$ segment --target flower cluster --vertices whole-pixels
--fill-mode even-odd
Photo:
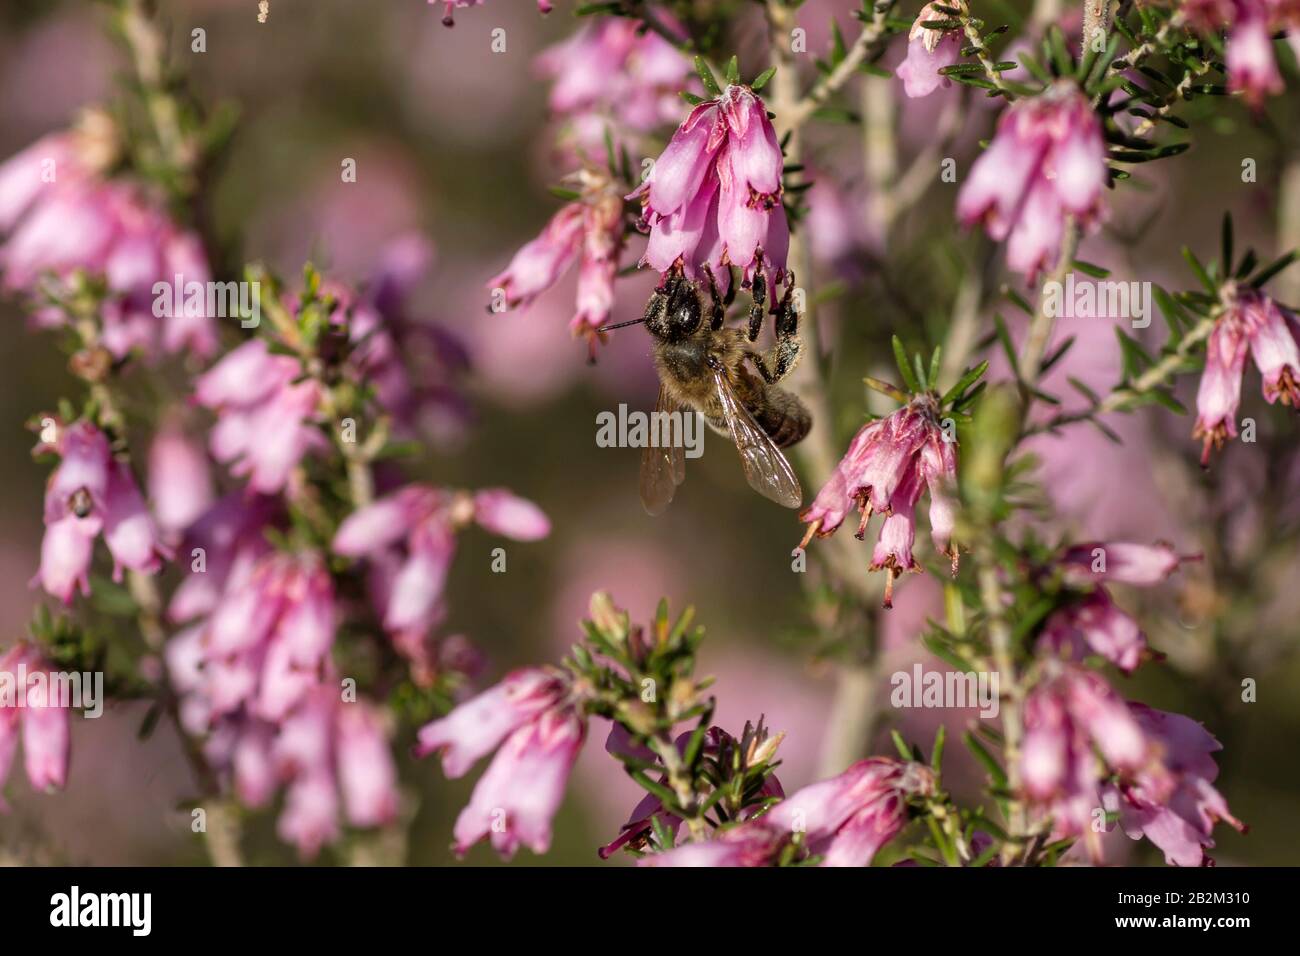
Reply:
[[[417,682],[429,684],[437,670],[437,655],[430,644],[431,632],[446,618],[445,584],[455,552],[457,533],[473,522],[492,533],[521,541],[536,541],[550,533],[550,522],[537,506],[502,489],[486,489],[473,494],[411,484],[356,511],[345,519],[331,543],[335,554],[368,560],[371,597],[384,627],[398,650],[411,662]]]
[[[764,103],[749,87],[731,84],[714,99],[698,104],[676,131],[645,182],[628,198],[639,198],[650,233],[642,263],[665,275],[676,270],[693,279],[707,269],[725,286],[732,266],[741,270],[745,284],[759,271],[763,272],[770,288],[775,288],[785,273],[790,231],[782,201],[783,155]]]
[[[338,795],[341,791],[348,823],[362,828],[392,822],[397,810],[396,774],[380,712],[341,683],[331,660],[338,615],[333,582],[319,554],[275,552],[255,530],[240,504],[225,500],[197,524],[194,540],[212,545],[212,566],[186,580],[192,587],[178,591],[169,609],[170,618],[186,624],[166,645],[166,659],[172,684],[182,696],[182,723],[187,732],[204,739],[203,751],[210,767],[229,776],[235,793],[247,807],[265,807],[281,784],[288,787],[279,833],[308,857],[338,836]]]
[[[487,287],[500,301],[493,305],[498,309],[527,306],[559,280],[577,258],[581,258],[575,314],[569,326],[575,336],[585,336],[593,349],[599,337],[599,331],[608,321],[614,301],[614,284],[625,239],[626,225],[622,200],[607,172],[588,166],[576,175],[581,190],[579,199],[567,204],[556,213],[538,237],[521,247],[504,270],[488,280]]]
[[[1039,651],[1051,651],[1075,660],[1082,660],[1089,653],[1096,653],[1128,674],[1149,655],[1146,639],[1137,622],[1114,603],[1102,582],[1149,586],[1164,580],[1188,558],[1180,556],[1168,545],[1159,544],[1151,546],[1124,542],[1105,543],[1096,542],[1076,545],[1066,550],[1057,565],[1069,583],[1087,588],[1074,600],[1049,617],[1039,638]]]
[[[315,424],[322,393],[320,384],[311,378],[303,378],[301,363],[295,356],[273,353],[264,339],[250,340],[229,353],[195,381],[194,397],[197,403],[216,412],[219,418],[211,433],[210,450],[217,461],[230,465],[232,474],[246,478],[252,491],[269,494],[282,490],[307,451],[323,449],[328,444]]]
[[[934,784],[932,772],[922,765],[883,758],[870,758],[856,763],[837,776],[801,789],[758,817],[723,830],[707,842],[686,844],[641,860],[642,865],[747,867],[775,865],[793,843],[795,850],[820,859],[820,866],[857,867],[869,865],[881,847],[899,833],[908,820],[908,798],[931,794]]]
[[[863,539],[871,514],[885,515],[872,557],[871,570],[887,570],[885,607],[891,606],[894,579],[904,572],[921,570],[912,552],[915,536],[915,509],[924,490],[929,489],[931,537],[937,549],[950,556],[955,572],[959,554],[951,539],[955,516],[954,503],[947,485],[956,478],[956,436],[943,428],[934,396],[925,392],[889,416],[868,423],[857,433],[835,470],[809,507],[802,512],[799,519],[808,524],[800,549],[815,536],[824,537],[835,532],[855,506],[861,512],[856,537]]]
[[[988,149],[977,159],[958,196],[957,216],[966,226],[981,222],[994,240],[1007,240],[1007,264],[1033,282],[1040,271],[1052,267],[1058,259],[1066,216],[1072,217],[1083,230],[1096,225],[1103,216],[1102,193],[1108,182],[1105,144],[1101,125],[1086,96],[1069,81],[1061,81],[1039,96],[1015,101],[1000,118],[996,135]]]
[[[1245,830],[1212,785],[1218,769],[1209,755],[1220,746],[1200,725],[1185,717],[1123,701],[1099,675],[1068,665],[1051,665],[1051,671],[1029,694],[1024,709],[1025,733],[1020,761],[1025,793],[1036,811],[1051,818],[1053,838],[1080,837],[1094,861],[1101,861],[1100,828],[1094,825],[1102,811],[1119,812],[1124,830],[1135,839],[1145,836],[1165,852],[1168,863],[1195,866],[1205,862],[1204,849],[1215,846],[1211,835],[1214,823],[1221,820],[1240,830]]]
[[[40,327],[60,326],[68,320],[63,310],[41,303],[38,294],[46,277],[66,288],[79,273],[103,282],[108,291],[100,310],[102,344],[117,359],[137,349],[148,355],[186,351],[205,358],[217,349],[216,331],[210,317],[194,309],[161,318],[155,308],[155,283],[208,282],[210,272],[199,239],[193,232],[179,228],[164,212],[160,201],[143,184],[103,176],[116,159],[117,147],[113,122],[100,112],[88,112],[75,130],[47,135],[0,165],[0,288],[24,292],[39,303],[32,314]]]
[[[571,133],[580,151],[592,155],[603,153],[606,130],[636,134],[648,134],[678,116],[678,91],[687,87],[692,64],[676,47],[632,18],[607,18],[579,30],[570,38],[544,51],[537,59],[538,70],[552,83],[547,102],[552,113],[569,121]]]
[[[620,849],[639,850],[647,846],[656,828],[671,835],[675,839],[681,828],[682,818],[664,805],[662,798],[652,792],[647,794],[636,806],[615,840],[599,849],[599,857],[607,859]],[[766,736],[761,731],[747,736],[758,745],[746,748],[747,734],[740,741],[722,728],[711,725],[705,733],[700,751],[706,761],[720,767],[726,767],[738,750],[745,764],[762,764],[771,760],[784,735]],[[738,821],[749,820],[768,807],[769,802],[785,798],[784,789],[774,772],[764,778],[750,802],[740,808],[735,817]],[[659,759],[648,748],[632,745],[626,730],[617,723],[612,727],[606,743],[606,751],[617,759],[631,759],[654,763]],[[683,759],[695,733],[683,732],[673,746]],[[667,775],[660,778],[660,785],[668,783]]]
[[[1261,374],[1263,396],[1271,404],[1279,400],[1285,405],[1300,409],[1300,349],[1297,345],[1296,319],[1265,294],[1229,282],[1222,291],[1224,305],[1207,342],[1207,359],[1197,396],[1197,417],[1193,437],[1202,439],[1202,465],[1208,464],[1211,448],[1220,449],[1225,441],[1237,435],[1236,414],[1240,399],[1245,360],[1248,353]]]

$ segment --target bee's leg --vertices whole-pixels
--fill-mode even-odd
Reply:
[[[755,351],[746,352],[746,356],[751,360],[766,383],[777,384],[789,375],[796,366],[802,354],[803,346],[802,340],[796,337],[789,337],[784,339],[779,339],[766,354]]]
[[[787,271],[786,280],[786,289],[780,301],[773,310],[775,316],[774,329],[778,341],[797,336],[798,332],[798,314],[793,304],[794,280],[793,273]]]
[[[761,270],[756,271],[752,282],[751,291],[753,302],[749,314],[747,337],[748,341],[752,343],[756,340],[761,330],[766,302],[766,280]]]
[[[723,304],[725,308],[729,308],[734,302],[737,290],[738,283],[735,279],[733,267],[726,265],[728,282],[728,287],[723,299]]]
[[[725,315],[725,309],[721,302],[716,280],[711,268],[705,264],[703,271],[706,275],[711,298],[710,317],[710,329],[716,331],[722,328]]]
[[[756,352],[748,352],[767,384],[774,384],[781,381],[793,371],[801,355],[803,344],[798,335],[798,313],[793,306],[793,276],[787,279],[787,288],[775,311],[774,329],[775,333],[775,343],[765,356]],[[755,286],[759,282],[756,275]]]

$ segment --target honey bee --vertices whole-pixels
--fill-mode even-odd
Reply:
[[[805,438],[811,427],[811,416],[800,399],[777,385],[793,370],[801,354],[797,311],[792,307],[793,277],[788,275],[784,296],[773,304],[775,343],[766,354],[752,347],[761,329],[768,296],[764,274],[755,275],[751,289],[752,301],[747,329],[724,326],[725,311],[711,273],[706,284],[674,273],[651,295],[642,320],[654,338],[654,360],[661,382],[655,411],[670,413],[684,409],[699,411],[713,430],[730,438],[739,452],[745,478],[752,489],[784,507],[797,508],[803,502],[801,485],[781,450]],[[642,453],[639,487],[642,504],[651,516],[664,512],[686,475],[683,447],[646,447]]]

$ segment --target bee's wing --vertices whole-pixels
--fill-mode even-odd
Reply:
[[[739,400],[722,370],[716,368],[713,373],[719,402],[732,439],[739,452],[744,473],[750,487],[765,497],[785,507],[798,508],[802,502],[801,486],[788,461]]]
[[[672,501],[676,488],[685,480],[685,463],[684,448],[679,445],[671,445],[667,447],[652,447],[648,445],[642,451],[639,480],[639,491],[642,503],[647,513],[653,516],[663,513]],[[659,391],[655,411],[669,413],[677,410],[677,405],[661,384]]]

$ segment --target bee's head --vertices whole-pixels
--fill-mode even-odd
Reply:
[[[702,309],[694,283],[682,275],[673,275],[655,293],[646,311],[646,325],[652,334],[668,341],[679,341],[693,335],[699,328],[702,318]]]

